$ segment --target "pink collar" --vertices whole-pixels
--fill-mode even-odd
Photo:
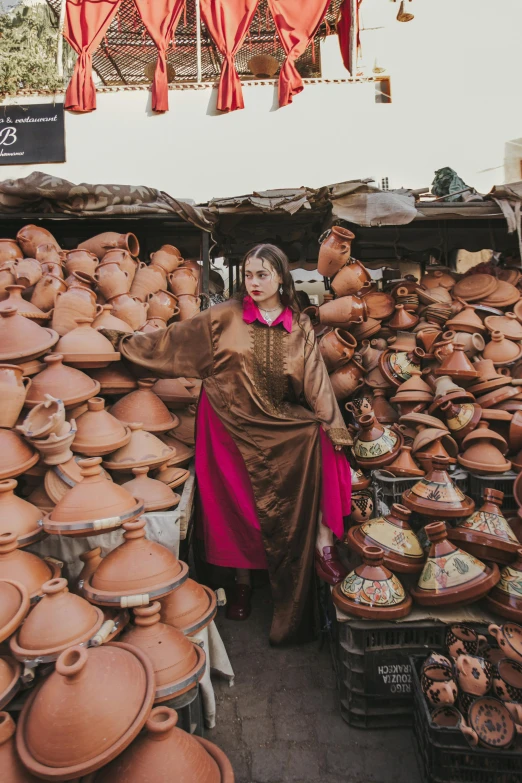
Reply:
[[[261,313],[257,305],[248,294],[243,300],[243,320],[248,324],[252,323],[256,320],[263,324],[268,325]],[[292,310],[287,306],[283,311],[270,325],[272,327],[281,323],[286,331],[291,333],[292,329]]]

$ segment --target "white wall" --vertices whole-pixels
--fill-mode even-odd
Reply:
[[[98,94],[98,110],[88,115],[66,114],[67,163],[1,167],[0,178],[16,178],[38,169],[73,181],[143,184],[160,188],[178,197],[190,197],[198,201],[276,187],[315,186],[361,177],[389,177],[391,187],[430,185],[435,169],[448,165],[456,169],[465,181],[483,191],[503,181],[506,142],[522,137],[522,104],[520,94],[520,32],[522,28],[522,0],[416,0],[406,4],[416,19],[403,25],[394,20],[399,4],[386,0],[364,0],[362,8],[363,65],[370,74],[375,62],[391,76],[392,104],[375,104],[373,83],[308,84],[292,105],[278,110],[276,89],[272,84],[244,85],[245,110],[218,116],[214,112],[216,89],[170,90],[170,111],[163,116],[150,113],[150,93],[141,91]],[[337,51],[337,40],[332,37],[326,41],[323,77],[347,76]],[[517,170],[510,158],[509,171]]]

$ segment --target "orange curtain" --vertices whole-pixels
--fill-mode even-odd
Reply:
[[[134,0],[141,18],[158,50],[158,56],[152,89],[152,110],[158,112],[168,112],[168,83],[166,51],[171,39],[175,32],[182,11],[186,0]]]
[[[331,0],[267,0],[273,17],[279,37],[287,56],[280,72],[279,81],[279,103],[281,107],[292,103],[293,96],[301,92],[304,87],[302,79],[295,66],[295,60],[304,53],[326,13]]]
[[[339,18],[337,24],[337,30],[339,39],[339,43],[344,65],[351,75],[356,75],[351,71],[356,68],[356,63],[352,63],[352,44],[353,36],[356,35],[356,46],[358,51],[360,47],[359,11],[362,0],[357,0],[355,7],[356,12],[355,19],[352,19],[352,8],[350,0],[343,0],[339,13]]]
[[[244,108],[240,79],[235,68],[234,57],[244,41],[257,7],[259,0],[201,0],[200,5],[202,18],[211,36],[224,58],[221,73],[218,92],[217,106],[218,110],[226,112]]]
[[[121,0],[67,0],[64,30],[64,36],[73,49],[77,52],[78,56],[71,79],[66,92],[64,108],[80,112],[89,112],[96,109],[96,92],[92,76],[92,53],[97,49],[118,9]]]

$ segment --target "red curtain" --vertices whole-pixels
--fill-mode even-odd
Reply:
[[[355,19],[352,19],[352,7],[351,0],[344,0],[339,12],[339,18],[337,24],[337,29],[342,57],[345,67],[353,77],[354,74],[352,70],[356,68],[356,63],[352,63],[352,44],[353,36],[356,35],[356,46],[358,51],[360,47],[359,11],[362,0],[356,0],[355,9]]]
[[[158,50],[158,56],[152,90],[152,110],[158,112],[168,112],[168,85],[166,49],[174,33],[186,0],[134,0],[141,18]]]
[[[259,0],[201,0],[200,5],[202,18],[210,34],[224,58],[219,85],[217,104],[218,110],[226,112],[244,108],[242,92],[240,80],[235,67],[234,56],[241,46],[247,33],[256,10]]]
[[[267,0],[276,26],[278,34],[287,56],[280,72],[279,81],[279,106],[285,106],[292,102],[293,96],[301,92],[304,86],[302,79],[295,66],[295,60],[303,54],[326,13],[331,0]]]
[[[64,30],[64,36],[73,49],[77,52],[78,56],[71,79],[66,92],[65,103],[65,108],[80,112],[88,112],[96,109],[96,93],[92,77],[92,53],[96,50],[118,9],[121,0],[66,0],[66,10]]]

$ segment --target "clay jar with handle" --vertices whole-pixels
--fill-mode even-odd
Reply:
[[[183,294],[196,294],[199,280],[197,275],[194,270],[186,266],[181,266],[168,275],[168,280],[170,291],[176,296]]]
[[[317,313],[320,324],[327,326],[345,328],[349,324],[356,323],[354,324],[362,323],[367,320],[368,316],[367,304],[364,300],[356,296],[343,296],[341,298],[324,302],[318,309]]]
[[[93,237],[79,244],[77,249],[85,249],[93,253],[101,260],[109,250],[117,248],[127,250],[131,256],[136,257],[139,255],[140,246],[137,238],[133,233],[121,234],[114,232],[104,232]]]
[[[179,313],[177,317],[179,321],[189,320],[201,310],[201,295],[185,294],[177,294]]]
[[[104,260],[99,266],[94,275],[97,285],[98,290],[107,300],[119,295],[129,293],[131,282],[127,272],[122,269],[118,263]]]
[[[436,707],[431,714],[431,722],[435,725],[443,728],[456,729],[460,730],[462,734],[466,737],[470,745],[475,746],[478,744],[478,737],[475,731],[467,725],[462,715],[456,707],[447,704]]]
[[[485,347],[485,342],[483,337],[478,333],[455,332],[454,341],[464,345],[464,351],[469,358],[473,358],[478,353],[482,352]]]
[[[18,259],[13,265],[13,274],[14,272],[16,282],[26,288],[35,285],[42,276],[42,269],[40,264],[35,258],[27,258],[23,259]]]
[[[77,327],[77,318],[83,318],[94,319],[102,310],[101,305],[97,305],[95,293],[88,287],[81,284],[80,279],[76,278],[78,282],[65,291],[57,294],[52,323],[52,327],[61,337]],[[75,278],[79,273],[74,273]]]
[[[60,247],[57,241],[51,233],[46,229],[32,224],[28,224],[21,229],[17,234],[16,239],[18,244],[26,257],[35,258],[38,246],[45,243],[54,245],[59,252]]]
[[[143,261],[137,271],[130,289],[130,295],[137,298],[141,301],[145,302],[149,294],[166,288],[167,280],[166,274],[161,267],[151,265],[147,266]]]
[[[92,277],[94,275],[99,263],[98,257],[93,253],[86,250],[77,249],[75,250],[67,251],[65,254],[65,267],[67,275],[71,275],[75,272],[81,272],[89,275]]]
[[[424,667],[421,676],[421,686],[425,697],[432,706],[443,704],[453,705],[457,698],[458,693],[456,684],[446,667],[436,664]]]
[[[15,284],[15,278],[14,274],[12,270],[12,263],[6,262],[1,266],[0,271],[0,301],[6,300],[8,296],[8,292],[6,289],[10,286]]]
[[[345,399],[355,392],[355,390],[364,384],[365,371],[362,365],[353,357],[348,363],[333,372],[330,376],[331,383],[337,400]]]
[[[473,629],[468,626],[461,624],[453,624],[447,632],[445,643],[451,658],[456,659],[462,655],[476,655],[481,649],[487,645],[487,639],[484,635],[480,635]]]
[[[148,308],[148,318],[160,318],[167,322],[175,315],[178,310],[177,303],[177,298],[171,293],[165,290],[161,290],[157,292],[149,294],[147,299],[149,307]]]
[[[497,664],[493,676],[493,691],[496,697],[505,702],[512,702],[522,703],[522,665],[508,658],[502,658]]]
[[[370,274],[361,262],[351,257],[346,264],[335,276],[331,283],[331,290],[339,297],[356,294],[363,289],[365,283],[370,283],[372,279]]]
[[[111,249],[103,256],[103,262],[117,263],[123,271],[127,272],[130,283],[132,284],[136,273],[140,265],[139,259],[133,257],[129,252],[123,249]]]
[[[511,623],[506,623],[502,626],[491,624],[488,628],[488,633],[495,638],[504,655],[512,660],[522,664],[522,626]]]
[[[28,389],[31,384],[31,380],[23,376],[22,370],[19,366],[7,364],[0,364],[0,428],[12,428],[15,426],[25,401]]]
[[[491,664],[485,659],[479,656],[463,655],[459,655],[456,660],[457,675],[459,686],[464,692],[476,696],[484,696],[489,690],[492,683],[492,676],[493,672]]]
[[[350,260],[351,250],[351,244],[355,236],[352,232],[345,228],[338,226],[334,226],[327,234],[324,240],[321,242],[318,259],[318,272],[325,277],[332,277]]]
[[[52,270],[45,268],[48,265],[60,267],[62,271],[62,265],[65,252],[60,250],[52,243],[41,243],[36,249],[35,259],[42,265],[42,269],[44,274]],[[63,277],[63,270],[59,276]]]
[[[353,336],[348,331],[336,328],[324,335],[319,344],[319,347],[327,368],[330,373],[348,362],[352,357],[357,346],[357,342]]]
[[[115,317],[119,318],[129,324],[134,331],[140,330],[147,321],[148,307],[148,303],[141,300],[128,294],[122,294],[112,298],[107,302],[112,305],[112,313]]]
[[[152,264],[157,266],[161,266],[164,271],[168,274],[172,272],[183,264],[184,260],[181,255],[180,251],[174,246],[167,244],[165,244],[157,251],[149,256]]]
[[[67,290],[67,286],[62,278],[54,274],[49,273],[43,275],[34,288],[30,299],[30,303],[44,312],[50,312],[54,307],[58,294]]]
[[[98,329],[108,329],[121,332],[132,333],[133,329],[124,321],[112,315],[113,306],[110,304],[102,305],[102,312],[97,317],[93,323],[93,328]]]
[[[23,258],[23,253],[19,246],[15,240],[3,238],[4,239],[0,239],[0,265],[7,261],[14,260],[18,258]]]

